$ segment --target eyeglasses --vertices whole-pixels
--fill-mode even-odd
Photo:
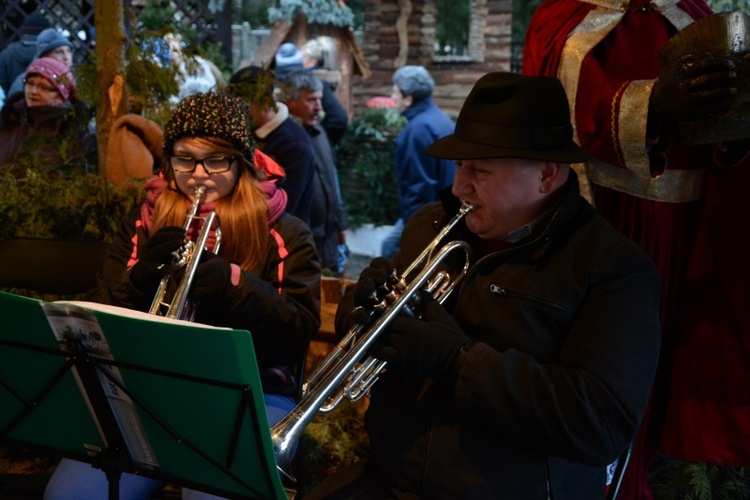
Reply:
[[[198,163],[201,164],[208,174],[216,174],[225,172],[229,170],[232,164],[237,157],[233,156],[221,156],[209,157],[201,159],[197,159],[189,156],[171,156],[169,162],[171,167],[174,171],[182,173],[193,173]]]
[[[50,85],[44,84],[38,81],[34,81],[25,79],[23,79],[24,86],[31,88],[35,87],[41,91],[50,92],[54,92],[58,90],[56,87]]]

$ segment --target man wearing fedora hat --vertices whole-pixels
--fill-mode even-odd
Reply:
[[[491,72],[478,80],[461,109],[454,133],[431,144],[428,154],[456,161],[457,169],[451,192],[418,210],[407,223],[400,252],[392,260],[375,259],[341,301],[336,320],[339,331],[364,318],[354,307],[369,309],[392,268],[401,273],[435,237],[442,224],[455,215],[462,200],[474,207],[450,232],[445,241],[463,240],[473,249],[468,271],[449,299],[441,303],[424,296],[421,320],[399,313],[371,351],[388,365],[373,389],[365,420],[370,446],[369,458],[322,481],[308,498],[426,498],[601,499],[605,496],[607,466],[629,447],[646,406],[659,352],[659,283],[654,265],[637,246],[616,231],[580,196],[577,177],[568,164],[588,158],[574,142],[568,105],[561,82],[554,78]],[[452,274],[464,266],[464,258],[452,255],[443,263]]]

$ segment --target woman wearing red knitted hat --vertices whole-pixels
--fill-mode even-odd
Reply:
[[[24,78],[24,92],[15,94],[6,100],[0,113],[0,166],[22,175],[26,169],[52,170],[59,169],[64,172],[70,169],[96,163],[94,132],[89,125],[89,114],[83,104],[74,98],[76,81],[66,65],[52,58],[43,57],[33,61],[28,65]],[[56,138],[51,142],[50,137]]]

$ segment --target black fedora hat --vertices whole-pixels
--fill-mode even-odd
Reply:
[[[557,78],[533,76],[502,72],[493,72],[485,75],[478,80],[466,99],[458,116],[454,133],[438,140],[427,148],[427,153],[436,157],[451,159],[519,158],[544,160],[568,163],[582,162],[590,158],[574,141],[568,101],[561,83]]]

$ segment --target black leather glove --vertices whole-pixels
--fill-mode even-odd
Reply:
[[[382,300],[384,296],[388,291],[386,288],[387,281],[395,272],[393,264],[389,259],[383,257],[379,257],[371,261],[370,266],[366,268],[361,272],[359,281],[354,286],[353,292],[355,306],[371,309]]]
[[[716,57],[707,54],[703,55],[690,55],[679,59],[662,70],[653,87],[651,98],[652,109],[665,119],[675,121],[693,121],[725,113],[736,95],[738,82],[735,61],[727,57]]]
[[[440,379],[453,371],[458,357],[459,351],[471,342],[452,317],[437,301],[430,301],[425,308],[426,321],[400,316],[393,321],[386,338],[373,349],[373,354],[380,359],[389,363],[387,367],[424,378]]]
[[[171,271],[170,265],[175,261],[175,254],[183,244],[185,240],[185,230],[181,227],[169,226],[160,229],[149,238],[138,255],[138,262],[132,267],[130,275],[130,282],[138,291],[146,295],[153,295],[162,277]]]
[[[340,306],[341,318],[337,312],[336,324],[343,324],[347,332],[356,325],[365,326],[369,323],[375,311],[383,308],[382,301],[384,296],[388,291],[386,284],[388,280],[395,272],[393,264],[388,258],[379,257],[371,261],[370,266],[364,269],[360,274],[360,278],[354,285],[351,292],[352,307]],[[342,301],[345,305],[347,301]]]
[[[229,262],[215,254],[204,250],[201,260],[196,269],[189,295],[190,299],[197,305],[213,307],[221,305],[225,298],[231,282],[231,275],[232,271]]]

